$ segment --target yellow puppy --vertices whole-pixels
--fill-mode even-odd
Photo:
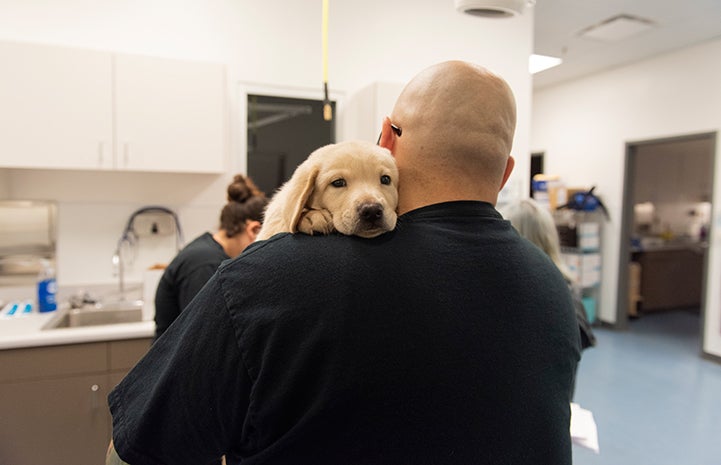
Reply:
[[[281,232],[313,234],[326,234],[337,231],[343,234],[371,238],[395,228],[397,217],[396,211],[398,200],[398,171],[393,158],[389,151],[369,142],[349,141],[322,147],[313,152],[296,170],[290,179],[274,195],[266,209],[262,228],[256,240],[263,240]]]

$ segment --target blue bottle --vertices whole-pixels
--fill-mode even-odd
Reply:
[[[49,260],[42,260],[42,268],[38,277],[37,288],[38,310],[40,312],[49,312],[57,309],[56,297],[57,287],[54,269]]]

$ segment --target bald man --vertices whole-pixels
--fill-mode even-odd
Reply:
[[[505,81],[481,67],[468,63],[453,61],[440,64],[424,70],[409,83],[401,94],[390,117],[384,120],[380,145],[391,149],[401,174],[399,214],[431,204],[455,200],[479,200],[495,205],[498,194],[510,175],[514,165],[514,159],[510,156],[516,120],[516,109],[513,94]],[[392,125],[399,129],[394,132]]]
[[[392,151],[400,171],[400,215],[396,230],[372,239],[336,235],[314,236],[283,234],[253,245],[237,259],[225,263],[181,316],[109,397],[116,451],[111,448],[107,463],[154,464],[205,464],[225,455],[228,464],[507,464],[562,465],[572,463],[569,427],[572,377],[579,357],[579,339],[570,292],[558,270],[545,254],[520,237],[493,207],[514,166],[510,154],[515,124],[515,104],[511,90],[502,79],[483,68],[464,62],[445,62],[424,70],[408,84],[382,127],[380,144]]]

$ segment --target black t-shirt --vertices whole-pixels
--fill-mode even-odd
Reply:
[[[451,202],[422,208],[402,215],[395,230],[371,240],[338,235],[320,236],[281,234],[249,247],[239,258],[225,263],[167,333],[109,396],[115,446],[121,458],[134,465],[161,463],[202,465],[226,453],[229,464],[509,464],[560,465],[571,464],[570,401],[573,372],[579,357],[579,337],[570,292],[554,264],[537,248],[518,235],[490,204],[479,202]]]
[[[155,305],[156,339],[165,332],[170,325],[212,276],[223,261],[230,258],[224,251],[221,245],[215,241],[210,233],[206,232],[192,241],[173,259],[164,272],[158,284],[155,297]]]

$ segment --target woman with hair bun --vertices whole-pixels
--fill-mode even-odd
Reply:
[[[268,202],[264,193],[257,188],[250,178],[240,175],[236,175],[227,190],[228,201],[221,211],[219,229],[216,233],[205,232],[182,249],[165,270],[159,282],[155,298],[155,320],[156,324],[155,339],[160,337],[210,278],[223,261],[238,256],[250,244],[254,241],[260,229],[264,210]]]

